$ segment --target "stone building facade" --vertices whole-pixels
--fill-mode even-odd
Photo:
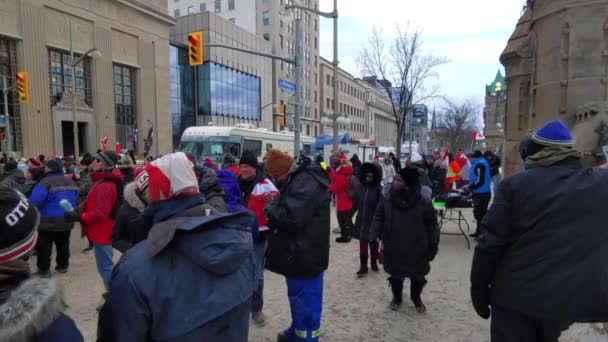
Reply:
[[[603,139],[599,129],[603,127],[602,122],[608,123],[608,116],[606,112],[608,97],[608,0],[528,0],[521,17],[500,59],[506,70],[507,96],[507,105],[503,164],[507,175],[522,170],[522,162],[519,157],[518,148],[522,138],[549,120],[560,119],[573,129],[577,146],[590,158]]]
[[[90,1],[68,0],[1,0],[0,5],[0,71],[13,85],[16,71],[27,71],[29,75],[30,104],[17,104],[15,92],[10,95],[8,128],[13,137],[10,144],[17,153],[27,156],[42,153],[73,153],[72,117],[71,102],[76,101],[80,151],[96,151],[101,137],[108,136],[110,144],[120,140],[123,147],[131,147],[136,140],[140,152],[143,148],[144,133],[152,124],[155,130],[152,153],[166,153],[171,151],[171,131],[162,127],[170,127],[168,77],[169,28],[174,24],[174,19],[167,15],[167,0],[102,0]],[[70,35],[76,57],[95,47],[102,54],[100,59],[87,58],[76,67],[76,97],[71,96]]]
[[[484,115],[484,134],[486,138],[486,147],[492,151],[502,150],[504,139],[504,130],[506,106],[506,85],[504,77],[499,70],[494,79],[490,84],[486,85]]]

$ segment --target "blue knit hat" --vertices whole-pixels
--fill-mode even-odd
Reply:
[[[549,122],[542,127],[535,131],[533,135],[531,136],[531,140],[540,145],[548,147],[573,147],[573,139],[571,134],[569,130],[560,120],[554,120]]]

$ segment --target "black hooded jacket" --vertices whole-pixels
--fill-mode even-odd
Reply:
[[[330,179],[328,175],[318,164],[306,161],[291,170],[288,181],[282,188],[278,202],[267,207],[268,226],[273,230],[268,239],[268,248],[266,258],[266,268],[273,272],[289,277],[304,278],[312,278],[327,270],[329,258],[330,199],[329,192]]]
[[[352,233],[353,237],[358,238],[362,237],[366,239],[368,238],[370,229],[372,223],[375,210],[382,196],[382,190],[381,183],[382,177],[377,167],[370,163],[364,163],[361,167],[357,182],[355,184],[355,195],[353,199],[353,211],[357,212],[354,229]],[[365,180],[365,175],[369,173],[373,174],[374,180],[371,184],[367,184]]]
[[[471,274],[471,288],[477,291],[491,291],[491,305],[518,312],[539,320],[579,322],[608,322],[608,298],[606,287],[608,276],[608,230],[606,224],[608,217],[605,206],[608,201],[608,169],[583,168],[578,159],[569,158],[547,167],[534,167],[506,179],[500,184],[492,206],[484,217],[481,226],[481,237],[475,250]]]

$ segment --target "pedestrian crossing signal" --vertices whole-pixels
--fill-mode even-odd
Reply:
[[[189,58],[189,65],[191,66],[202,65],[204,60],[203,45],[203,34],[202,30],[197,32],[192,32],[188,34]]]
[[[30,99],[29,92],[28,72],[17,72],[16,79],[17,77],[17,92],[19,103],[25,103],[23,104],[29,103]]]

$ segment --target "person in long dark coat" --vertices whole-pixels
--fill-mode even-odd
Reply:
[[[353,154],[353,155],[350,160],[350,162],[353,168],[354,174],[357,177],[359,177],[360,173],[360,169],[362,165],[362,163],[357,154]]]
[[[436,213],[431,201],[421,195],[418,170],[409,167],[402,170],[396,175],[391,188],[386,197],[382,198],[375,212],[369,239],[373,241],[381,235],[384,248],[384,270],[390,275],[389,280],[393,294],[391,309],[396,310],[401,306],[403,284],[404,278],[410,278],[411,284],[410,297],[416,308],[417,312],[424,313],[426,308],[421,299],[422,290],[427,281],[425,277],[430,271],[430,263],[435,257],[438,251],[439,239],[439,231]]]
[[[368,275],[368,269],[367,262],[371,252],[371,269],[378,272],[378,240],[369,240],[368,238],[374,215],[375,210],[381,198],[382,189],[380,184],[382,177],[377,167],[370,163],[365,163],[361,166],[358,180],[354,186],[355,188],[353,202],[353,212],[357,213],[353,234],[354,237],[359,239],[360,253],[360,268],[356,276],[361,277]]]

